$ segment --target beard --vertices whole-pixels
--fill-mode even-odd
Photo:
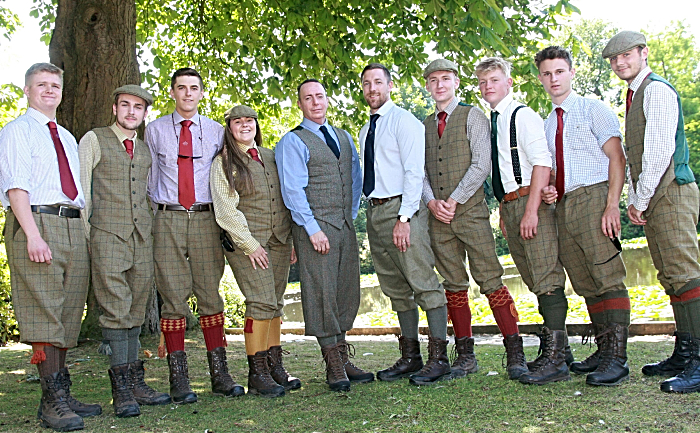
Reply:
[[[370,96],[365,96],[365,100],[370,108],[373,110],[376,110],[380,108],[385,104],[388,99],[388,93],[383,94],[376,92],[369,95]],[[370,97],[375,97],[377,98],[373,101],[370,100]]]
[[[140,122],[136,120],[131,121],[129,120],[124,119],[124,120],[117,119],[116,121],[118,125],[127,130],[129,130],[134,131],[138,129],[143,121]]]

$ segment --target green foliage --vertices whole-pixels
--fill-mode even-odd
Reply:
[[[9,122],[20,115],[20,101],[23,96],[23,92],[21,88],[13,84],[2,84],[0,87],[0,128],[4,127]]]
[[[5,248],[3,230],[0,234],[0,346],[4,346],[10,341],[17,341],[19,338],[19,331],[12,304],[12,300],[10,280],[10,275]],[[4,230],[5,216],[4,212],[0,212],[0,225]]]
[[[9,41],[11,40],[11,36],[17,29],[21,24],[18,16],[11,11],[7,8],[0,6],[0,36]]]
[[[220,284],[219,290],[224,300],[225,327],[243,327],[245,318],[245,299],[240,291],[228,265]]]

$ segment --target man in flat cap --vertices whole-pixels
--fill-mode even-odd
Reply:
[[[379,380],[391,381],[410,376],[409,383],[416,385],[429,385],[452,377],[447,352],[447,312],[444,290],[433,269],[435,263],[428,234],[428,213],[421,199],[425,155],[424,128],[412,114],[394,104],[389,95],[393,85],[390,73],[384,65],[372,62],[364,68],[361,77],[364,97],[370,108],[370,121],[360,130],[361,154],[363,158],[363,191],[369,202],[367,213],[367,231],[372,256],[382,292],[391,299],[393,309],[397,314],[401,330],[399,341],[402,356],[394,365],[377,373]],[[418,338],[419,324],[418,305],[426,312],[430,333],[428,346],[429,360],[423,365]]]
[[[86,204],[81,216],[85,229],[91,256],[92,285],[102,312],[99,319],[103,337],[101,352],[109,354],[111,367],[108,371],[112,386],[113,406],[117,417],[139,416],[139,404],[153,405],[170,403],[170,395],[154,391],[144,381],[144,362],[138,359],[141,326],[144,320],[148,297],[153,284],[152,215],[146,193],[148,173],[151,165],[151,155],[145,144],[137,135],[137,130],[143,122],[149,106],[153,103],[152,96],[139,86],[131,84],[117,88],[113,93],[114,102],[112,111],[117,120],[111,126],[96,128],[86,133],[80,141],[81,182],[87,191]]]
[[[432,213],[429,219],[431,244],[436,256],[437,271],[443,276],[449,314],[453,324],[458,356],[452,367],[454,376],[460,376],[477,371],[477,363],[474,357],[470,307],[468,303],[469,277],[466,270],[466,260],[468,256],[470,271],[482,294],[486,296],[502,335],[507,355],[507,371],[510,379],[517,379],[527,371],[522,341],[517,324],[518,316],[512,297],[502,280],[503,270],[497,257],[483,185],[491,170],[491,151],[489,121],[480,109],[461,102],[455,93],[460,83],[457,64],[445,59],[437,59],[427,66],[423,74],[427,88],[436,103],[436,112],[424,120],[426,145],[425,176],[423,183],[423,199]]]
[[[609,61],[613,71],[628,84],[626,107],[625,143],[628,160],[628,215],[632,224],[643,225],[654,264],[658,271],[658,279],[670,298],[676,324],[676,341],[673,353],[669,358],[658,363],[645,365],[641,371],[649,376],[675,376],[661,383],[661,390],[667,392],[700,392],[700,269],[696,231],[700,202],[698,188],[693,174],[688,165],[689,151],[684,131],[684,122],[680,97],[672,85],[650,69],[647,62],[649,51],[644,34],[633,31],[622,31],[609,40],[602,54]]]

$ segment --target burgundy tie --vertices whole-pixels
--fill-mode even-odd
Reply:
[[[181,123],[182,126],[180,136],[178,160],[178,199],[181,205],[187,209],[191,208],[195,201],[194,177],[193,168],[193,161],[192,136],[189,127],[193,122],[189,120],[183,120]]]
[[[133,159],[133,141],[129,139],[125,139],[124,142],[125,147],[127,154],[131,157],[129,158]]]
[[[565,191],[564,161],[563,150],[563,133],[564,125],[563,116],[564,112],[562,108],[559,107],[555,109],[557,116],[557,126],[555,140],[556,162],[556,172],[555,185],[558,195],[557,200],[559,201],[563,198]]]
[[[634,92],[633,90],[628,88],[627,92],[626,103],[626,114],[628,113],[632,102]]]
[[[62,190],[64,194],[72,200],[75,200],[78,195],[77,189],[67,158],[66,154],[58,133],[57,126],[53,121],[49,121],[48,125],[52,139],[54,143],[57,156]]]
[[[446,121],[447,113],[444,111],[438,113],[438,132],[439,138],[441,138],[443,133],[446,126]]]
[[[249,148],[247,151],[251,156],[252,159],[258,162],[262,165],[264,166],[264,164],[259,157],[259,154],[257,149],[255,148]]]

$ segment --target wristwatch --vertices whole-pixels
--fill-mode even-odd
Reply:
[[[410,218],[404,215],[400,215],[396,218],[402,223],[406,223],[410,222]]]

